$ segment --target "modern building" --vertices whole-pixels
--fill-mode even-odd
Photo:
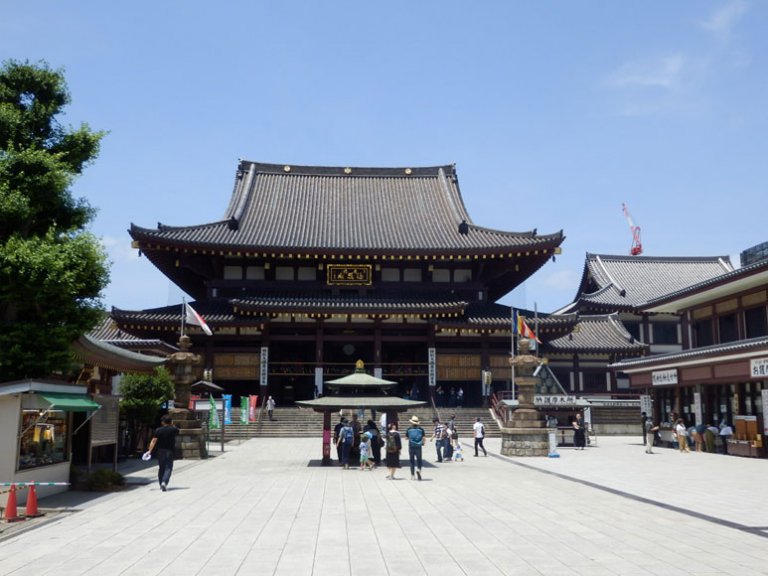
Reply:
[[[496,302],[551,260],[564,240],[563,233],[512,232],[485,228],[473,222],[463,202],[455,166],[384,168],[294,166],[241,161],[237,168],[232,195],[221,219],[187,226],[130,227],[134,247],[194,300],[191,304],[213,330],[213,336],[190,330],[195,352],[203,355],[205,374],[231,393],[273,395],[280,406],[322,395],[325,380],[353,371],[356,360],[363,360],[376,376],[398,382],[397,393],[423,400],[439,386],[446,390],[463,387],[467,405],[482,402],[481,371],[491,370],[494,385],[504,386],[510,376],[511,309]],[[141,339],[162,340],[172,345],[177,341],[182,305],[144,310],[112,309],[111,316],[120,330]],[[539,329],[542,340],[565,335],[573,325],[573,318],[542,318]],[[517,220],[516,205],[499,206]]]

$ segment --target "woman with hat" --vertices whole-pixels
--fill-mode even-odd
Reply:
[[[422,465],[422,447],[425,443],[425,434],[424,430],[420,425],[419,417],[413,415],[409,421],[411,425],[406,432],[408,440],[409,456],[411,476],[411,481],[417,478],[420,482],[422,479],[421,473]]]

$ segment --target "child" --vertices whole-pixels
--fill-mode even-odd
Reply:
[[[371,469],[371,462],[369,461],[370,445],[370,436],[366,433],[361,436],[361,440],[359,445],[360,461],[360,470]]]

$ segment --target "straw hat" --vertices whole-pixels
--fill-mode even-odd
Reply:
[[[419,425],[420,423],[419,418],[415,415],[411,417],[409,421],[413,424],[415,425]]]

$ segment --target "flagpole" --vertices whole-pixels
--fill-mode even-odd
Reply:
[[[184,334],[184,328],[186,309],[186,304],[185,297],[183,297],[182,300],[181,324],[181,335],[183,338]]]
[[[540,340],[538,336],[538,321],[537,302],[534,302],[534,333],[536,340]],[[536,357],[539,358],[539,349],[540,345],[537,341],[536,349]]]
[[[514,360],[515,354],[515,335],[517,328],[517,321],[515,312],[515,308],[511,308],[511,360]],[[512,399],[515,400],[515,368],[514,363],[510,362],[511,372],[511,385]]]

